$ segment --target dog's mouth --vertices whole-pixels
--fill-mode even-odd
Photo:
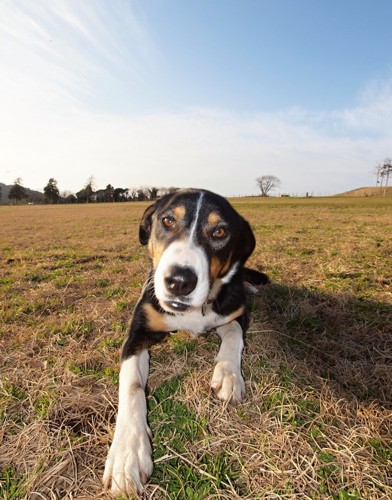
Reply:
[[[169,310],[171,312],[184,312],[190,308],[190,304],[185,303],[178,300],[169,300],[164,302],[165,309]]]

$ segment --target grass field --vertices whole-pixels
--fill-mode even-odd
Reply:
[[[276,282],[262,289],[251,302],[252,318],[242,365],[248,391],[243,405],[226,408],[210,394],[209,381],[219,341],[214,333],[194,340],[180,332],[152,351],[148,401],[150,421],[154,436],[155,470],[142,498],[165,499],[258,499],[379,499],[392,497],[391,393],[392,389],[392,198],[234,199],[234,206],[253,224],[258,246],[249,265],[265,271]],[[119,351],[148,267],[146,249],[137,243],[138,223],[146,204],[126,204],[0,207],[0,304],[0,498],[69,499],[109,498],[100,485],[105,457],[113,434],[117,399]]]

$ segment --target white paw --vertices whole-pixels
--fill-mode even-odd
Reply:
[[[122,435],[115,436],[107,457],[103,479],[104,488],[107,489],[111,487],[112,494],[117,495],[124,493],[141,493],[143,486],[152,474],[153,464],[151,455],[152,451],[150,439],[151,432],[148,427],[140,433],[137,429],[127,431]]]
[[[211,387],[215,392],[218,398],[223,401],[235,404],[241,401],[245,393],[245,383],[240,371],[234,364],[227,361],[220,361],[216,364],[211,382]]]

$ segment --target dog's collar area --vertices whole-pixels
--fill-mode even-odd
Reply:
[[[214,301],[214,299],[209,299],[205,301],[201,308],[202,316],[205,316],[207,309],[208,305],[212,304]]]

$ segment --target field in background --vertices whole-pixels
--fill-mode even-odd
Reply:
[[[387,186],[385,187],[364,187],[355,189],[342,193],[336,196],[362,197],[375,196],[379,197],[380,196],[384,197],[387,196],[392,196],[392,187]]]
[[[382,499],[391,497],[392,291],[392,198],[263,199],[234,199],[235,207],[253,224],[258,244],[249,264],[268,273],[275,282],[251,300],[252,317],[243,364],[248,393],[242,405],[226,408],[210,394],[209,381],[218,344],[215,334],[193,340],[181,332],[153,350],[148,400],[156,466],[143,498],[225,499],[290,498]],[[119,350],[148,268],[146,249],[137,243],[138,223],[146,204],[134,204],[0,207],[0,283],[0,498],[109,498],[100,485],[105,456],[112,437],[117,399]]]

